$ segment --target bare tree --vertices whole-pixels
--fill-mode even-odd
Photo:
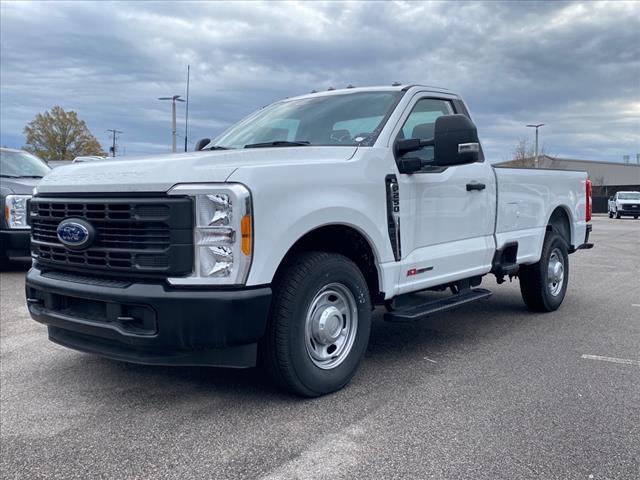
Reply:
[[[511,161],[516,166],[531,168],[535,168],[535,147],[531,144],[527,138],[519,138],[513,150]],[[546,146],[544,144],[539,148],[538,157],[539,161],[538,164],[538,168],[548,168],[552,167],[554,158],[549,155],[546,150]]]

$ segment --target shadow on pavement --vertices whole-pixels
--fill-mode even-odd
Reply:
[[[28,271],[31,266],[31,259],[28,257],[24,257],[26,258],[13,259],[9,261],[7,265],[3,266],[1,270],[4,273],[24,272]]]

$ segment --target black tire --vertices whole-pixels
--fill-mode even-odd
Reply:
[[[615,214],[615,218],[618,219],[622,218],[621,217],[621,214],[616,210]]]
[[[613,218],[613,214],[610,210],[608,213],[608,216],[610,219]]]
[[[635,214],[633,218],[635,219],[637,219],[640,218],[636,215]]]
[[[322,252],[304,252],[292,258],[279,272],[273,284],[273,297],[267,331],[261,345],[261,361],[277,384],[286,390],[305,397],[315,397],[333,392],[343,387],[351,380],[364,356],[370,336],[372,306],[366,281],[358,267],[349,259],[341,255]],[[348,290],[353,297],[349,297],[354,301],[351,311],[358,313],[349,318],[355,318],[356,329],[353,335],[351,348],[344,351],[344,356],[340,363],[334,367],[324,369],[317,366],[308,350],[308,336],[305,327],[308,312],[312,310],[312,302],[332,285],[340,285]]]
[[[532,312],[550,312],[559,308],[565,296],[569,278],[568,248],[565,240],[555,232],[548,231],[545,237],[540,261],[532,265],[524,265],[520,267],[519,272],[520,290],[525,304]],[[563,265],[564,272],[563,281],[555,295],[552,292],[553,288],[548,283],[548,268],[551,256],[555,253]]]

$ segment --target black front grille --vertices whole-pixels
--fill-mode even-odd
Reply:
[[[142,274],[163,275],[178,275],[190,273],[193,263],[193,221],[192,204],[190,198],[109,198],[99,199],[49,198],[35,196],[31,202],[32,251],[39,263],[65,269],[99,270],[117,272],[129,271]],[[57,229],[60,222],[70,218],[84,219],[94,227],[96,235],[90,246],[83,250],[68,249],[58,238]]]
[[[139,223],[133,222],[115,222],[91,221],[97,232],[97,236],[94,246],[118,249],[137,249],[152,248],[163,249],[170,247],[171,233],[168,225],[158,222]],[[62,219],[72,217],[65,217],[60,220],[49,220],[32,217],[32,235],[35,240],[60,244],[57,234],[57,227]]]

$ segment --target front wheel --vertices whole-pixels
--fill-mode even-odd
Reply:
[[[613,212],[610,210],[609,209],[608,216],[610,219],[613,218]]]
[[[366,351],[371,328],[371,302],[367,284],[360,270],[351,260],[341,255],[322,252],[304,252],[291,259],[278,275],[274,283],[274,293],[266,335],[261,346],[262,359],[276,383],[288,390],[301,396],[314,397],[335,391],[346,385],[355,373]]]
[[[569,267],[567,245],[564,239],[556,233],[551,231],[546,233],[540,261],[532,265],[521,266],[519,272],[520,288],[523,299],[529,309],[536,312],[548,312],[556,310],[561,304],[565,296],[569,277]]]
[[[616,210],[615,214],[615,218],[618,219],[622,218],[621,217],[621,214]]]

